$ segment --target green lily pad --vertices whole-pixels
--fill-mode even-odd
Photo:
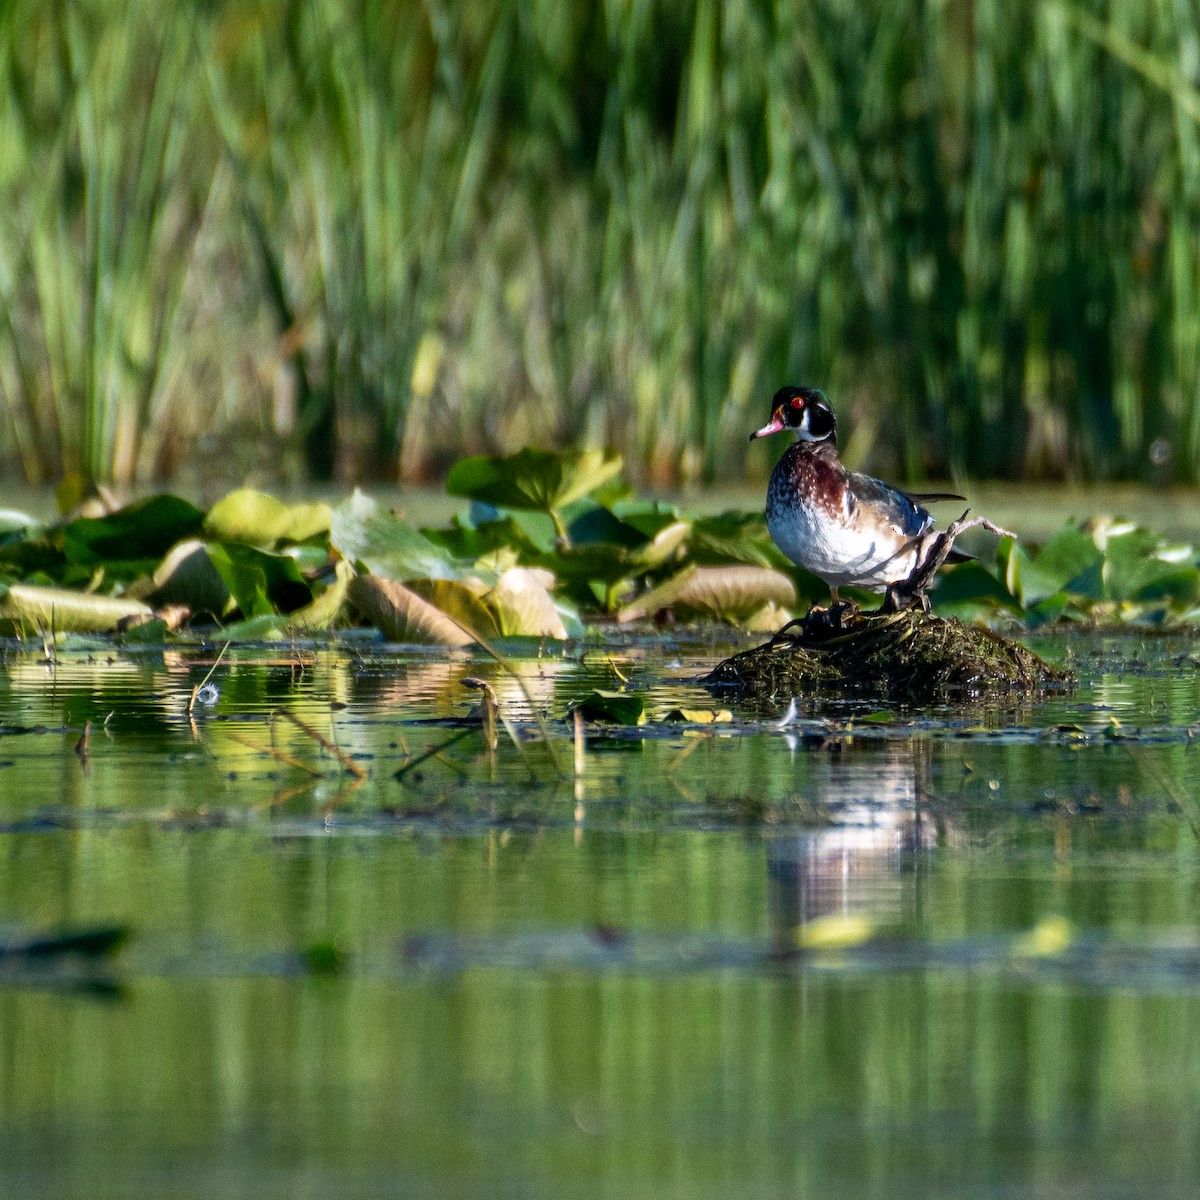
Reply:
[[[577,711],[587,720],[630,726],[642,723],[644,719],[645,697],[639,693],[619,692],[597,689],[588,693],[571,706],[571,711]]]
[[[957,616],[1000,608],[1018,612],[1023,611],[1020,602],[998,577],[981,562],[972,561],[960,564],[939,573],[931,597],[939,612],[954,612]]]
[[[311,589],[292,557],[262,550],[244,544],[231,542],[216,543],[207,542],[205,551],[232,597],[244,619],[302,608],[312,601]]]
[[[623,464],[620,456],[595,450],[552,452],[528,448],[507,456],[479,456],[461,460],[451,468],[445,485],[449,494],[487,502],[501,507],[553,512],[594,492],[621,472]]]
[[[188,538],[174,546],[155,570],[151,578],[152,589],[146,598],[157,607],[169,604],[184,604],[194,613],[207,612],[220,619],[231,612],[236,603],[222,575],[208,553],[207,543],[198,538]]]
[[[453,520],[449,528],[443,530],[422,528],[421,534],[455,558],[467,561],[475,561],[503,550],[514,551],[518,559],[531,560],[553,548],[555,535],[552,521],[543,517],[548,536],[532,537],[525,521],[517,519],[531,514],[509,514],[473,524],[468,516],[459,513]]]
[[[204,534],[214,541],[236,542],[261,547],[274,547],[287,529],[290,521],[289,507],[276,498],[249,488],[242,488],[229,493],[211,508],[204,521]]]
[[[245,643],[279,641],[289,636],[292,632],[288,617],[274,613],[267,613],[222,626],[220,633],[221,640],[237,643]]]
[[[455,578],[459,573],[449,553],[393,513],[386,510],[359,489],[355,489],[353,495],[334,509],[331,516],[330,545],[343,557],[353,563],[361,563],[374,574],[402,582],[417,579]]]
[[[283,541],[302,542],[329,531],[332,516],[330,507],[323,503],[305,503],[289,505],[270,495],[248,488],[232,491],[215,504],[204,519],[204,531],[209,540],[237,542],[265,548],[273,548]]]
[[[104,564],[111,569],[114,562],[158,560],[177,542],[200,533],[205,514],[190,502],[171,495],[158,495],[135,502],[103,517],[93,518],[79,517],[62,528],[63,552],[68,562],[88,565]]]
[[[139,601],[59,588],[15,584],[0,586],[0,621],[10,621],[19,626],[51,632],[111,633],[140,622],[152,619],[154,614],[149,606]]]
[[[1104,556],[1091,535],[1071,523],[1062,528],[1031,560],[1020,562],[1020,601],[1029,606],[1060,591],[1094,600],[1102,599],[1104,594],[1102,573]]]
[[[1108,598],[1120,600],[1139,600],[1169,597],[1179,603],[1194,603],[1199,594],[1200,575],[1195,566],[1195,552],[1190,545],[1171,545],[1155,533],[1141,528],[1127,528],[1115,534],[1108,530],[1104,542],[1104,567],[1103,574],[1105,593]]]
[[[354,576],[353,568],[343,559],[335,564],[333,581],[316,595],[310,603],[288,613],[287,618],[290,627],[304,631],[326,630],[338,619],[346,602],[349,583]]]
[[[693,522],[689,544],[689,556],[699,565],[721,565],[741,563],[784,570],[790,570],[790,563],[775,544],[767,528],[765,517],[760,513],[728,511],[722,513],[697,519]]]

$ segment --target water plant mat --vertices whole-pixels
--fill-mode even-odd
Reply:
[[[719,664],[702,682],[709,687],[725,687],[762,696],[829,695],[870,696],[893,702],[917,704],[995,695],[1004,692],[1025,695],[1070,687],[1071,676],[1049,665],[1027,648],[981,626],[913,611],[885,615],[854,613],[839,623],[829,621],[825,610],[816,609],[761,646],[737,654]]]

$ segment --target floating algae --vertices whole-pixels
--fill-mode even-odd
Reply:
[[[701,682],[711,687],[725,687],[756,695],[778,697],[810,694],[868,696],[893,702],[918,704],[1007,693],[1026,696],[1069,686],[1069,676],[1047,664],[1033,652],[978,625],[932,616],[916,610],[885,614],[853,614],[835,624],[824,610],[815,610],[764,644],[723,661]]]

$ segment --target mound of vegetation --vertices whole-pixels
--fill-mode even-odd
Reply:
[[[827,620],[825,610],[815,610],[762,645],[722,661],[704,680],[707,685],[772,697],[804,695],[866,695],[899,703],[920,704],[1008,692],[1024,695],[1069,686],[1069,677],[1044,662],[1030,650],[981,626],[911,610],[892,614],[854,614],[839,624]]]

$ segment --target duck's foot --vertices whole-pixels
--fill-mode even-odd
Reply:
[[[855,601],[839,600],[824,607],[812,605],[807,613],[790,621],[773,635],[770,645],[793,638],[805,639],[816,633],[823,634],[843,632],[848,626],[851,619],[859,614],[859,606]]]
[[[804,631],[840,632],[845,629],[851,620],[859,614],[859,606],[855,601],[838,599],[832,602],[826,607],[813,606],[802,620]]]

